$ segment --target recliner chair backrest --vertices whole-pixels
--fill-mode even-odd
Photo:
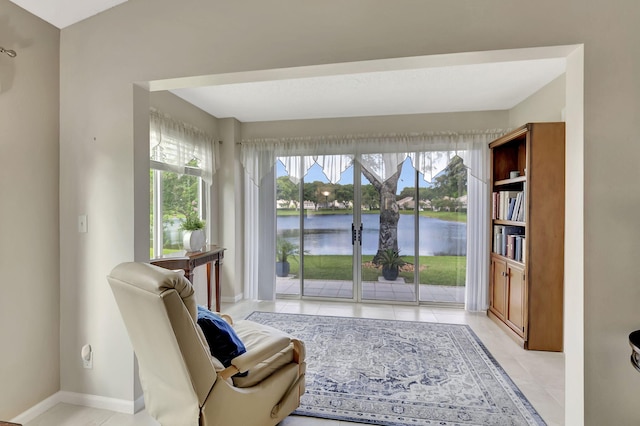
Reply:
[[[122,264],[113,269],[108,278],[139,363],[141,384],[144,392],[147,411],[164,425],[198,425],[199,410],[216,380],[216,373],[214,365],[197,329],[196,316],[196,304],[192,285],[181,273],[164,269],[149,264],[132,262]]]

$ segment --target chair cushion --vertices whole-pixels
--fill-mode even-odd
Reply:
[[[251,368],[247,375],[243,376],[236,375],[232,378],[234,385],[240,388],[252,387],[259,383],[272,374],[293,361],[293,346],[292,344],[278,353]],[[249,350],[275,335],[280,335],[287,336],[287,334],[274,328],[247,320],[241,320],[234,323],[234,329],[245,344]]]
[[[230,324],[227,323],[223,318],[204,307],[198,304],[198,311],[197,322],[202,330],[210,349],[211,355],[218,359],[225,367],[230,366],[232,359],[246,352],[245,346]]]

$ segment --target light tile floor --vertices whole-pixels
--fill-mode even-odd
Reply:
[[[483,313],[470,313],[460,309],[424,306],[407,306],[380,304],[363,304],[299,300],[277,300],[273,302],[244,301],[233,305],[223,304],[223,311],[237,318],[243,318],[254,311],[266,311],[354,317],[379,318],[401,320],[468,324],[499,363],[537,410],[549,426],[564,425],[564,355],[560,353],[529,351],[523,350]],[[157,426],[158,424],[144,411],[131,415],[66,404],[59,404],[37,418],[25,424],[25,426],[79,426],[92,425],[115,426]],[[282,422],[280,426],[346,426],[354,423],[295,416],[290,416]]]

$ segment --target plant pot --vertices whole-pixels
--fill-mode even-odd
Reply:
[[[188,252],[200,251],[204,248],[206,241],[204,230],[198,229],[199,230],[184,231],[183,236],[183,248]]]
[[[399,272],[399,268],[397,267],[391,267],[383,266],[382,269],[382,274],[385,280],[390,281],[394,281],[398,278]]]
[[[289,274],[290,269],[290,265],[289,262],[285,261],[286,262],[276,262],[276,275],[279,277],[287,277]]]

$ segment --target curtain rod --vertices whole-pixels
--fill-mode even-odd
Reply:
[[[493,129],[450,130],[432,131],[418,132],[363,134],[329,135],[306,136],[272,137],[244,139],[236,142],[236,144],[283,143],[299,142],[320,141],[325,142],[350,140],[351,141],[364,141],[369,140],[373,141],[381,139],[408,139],[431,138],[440,136],[451,137],[475,135],[496,134],[506,134],[511,129],[501,129],[495,128]]]

